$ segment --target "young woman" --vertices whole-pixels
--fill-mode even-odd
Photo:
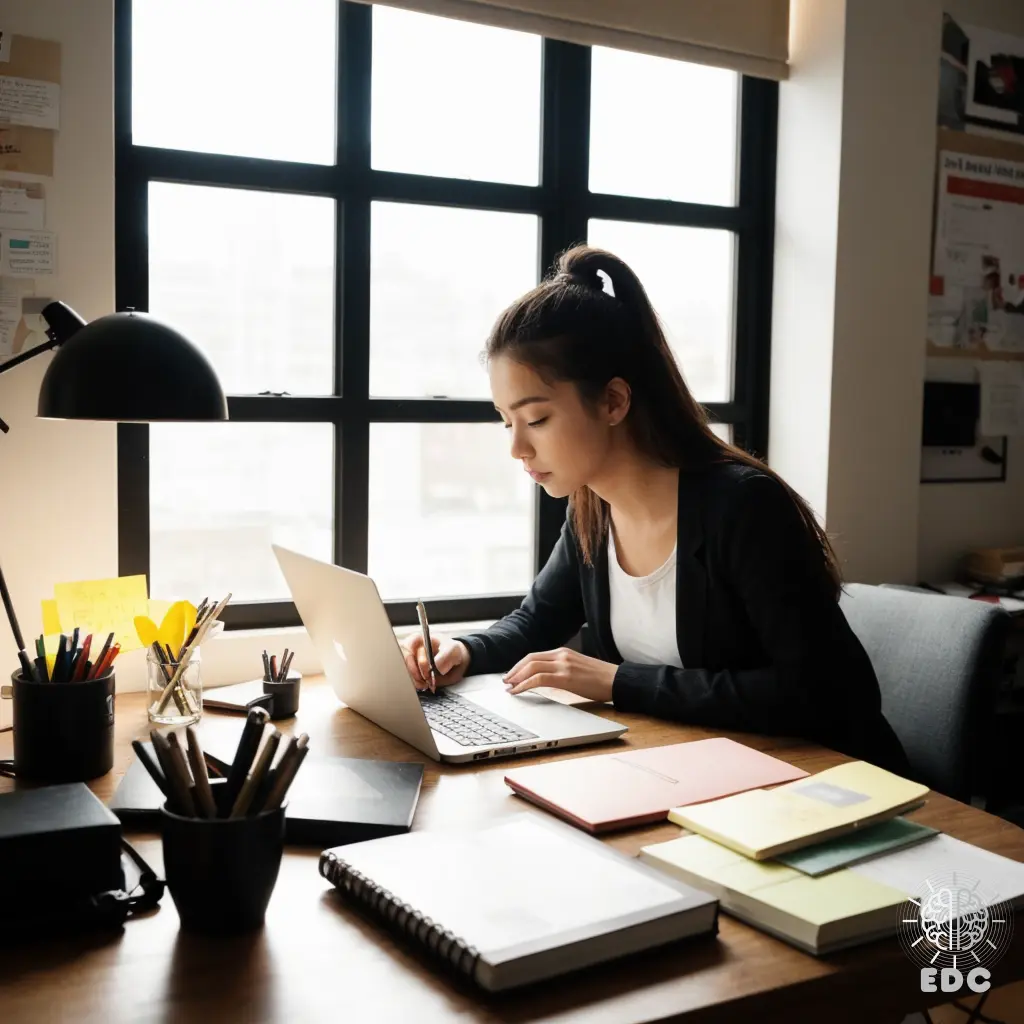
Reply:
[[[909,770],[899,741],[881,713],[879,688],[870,661],[839,608],[840,574],[831,544],[806,503],[762,462],[717,438],[684,382],[641,282],[621,260],[601,250],[582,245],[562,255],[556,273],[510,306],[499,318],[485,347],[493,400],[509,433],[511,455],[551,496],[570,498],[559,541],[520,607],[483,632],[455,638],[432,637],[440,686],[471,673],[502,672],[511,694],[551,685],[628,710],[707,727],[800,736],[904,774]],[[408,670],[416,687],[427,687],[431,672],[421,637],[416,635],[403,642]],[[586,622],[596,656],[586,656],[564,646]]]

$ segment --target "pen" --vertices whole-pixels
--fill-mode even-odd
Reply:
[[[265,649],[262,654],[264,669],[264,679],[267,681],[272,681],[270,671],[270,663],[268,654]]]
[[[282,735],[277,729],[272,729],[257,759],[252,771],[246,779],[231,809],[229,818],[237,818],[245,815],[274,758],[281,739]]]
[[[192,797],[190,784],[191,778],[184,751],[177,732],[170,732],[166,737],[170,752],[169,762],[176,779],[179,801],[183,809],[182,813],[188,816],[196,816],[195,804]]]
[[[131,744],[140,762],[145,768],[165,797],[170,797],[170,792],[167,781],[158,765],[154,761],[142,742],[136,739]]]
[[[186,733],[188,741],[187,752],[195,787],[195,801],[202,815],[207,818],[216,818],[216,808],[209,780],[205,761],[196,730],[191,726],[187,726]]]
[[[154,729],[150,733],[151,742],[167,783],[169,791],[168,803],[176,813],[185,815],[194,813],[188,789],[188,779],[179,774],[177,763],[173,756],[169,740],[166,736]],[[181,767],[184,769],[184,762]]]
[[[287,677],[294,655],[294,650],[292,650],[287,652],[287,656],[284,660],[280,673],[280,681],[285,681]]]
[[[109,650],[113,643],[115,634],[110,632],[95,661],[91,678],[96,678],[99,674],[99,666],[103,664]]]
[[[74,663],[72,674],[72,681],[81,681],[85,679],[85,674],[91,648],[92,634],[86,635],[86,637]]]
[[[276,655],[270,655],[270,675],[272,681],[277,681],[277,660]]]
[[[428,622],[425,607],[422,601],[417,601],[416,606],[423,642],[427,655],[430,667],[430,686],[431,692],[436,692],[436,682],[439,674],[434,658]]]
[[[286,769],[288,763],[294,755],[296,747],[295,741],[291,737],[282,736],[278,749],[278,756],[276,764],[267,771],[254,794],[248,810],[251,815],[259,814],[262,810],[267,809],[267,801],[270,793],[273,789],[277,779]]]
[[[308,735],[303,732],[289,748],[278,764],[270,790],[261,810],[273,810],[280,807],[300,765],[308,750]]]
[[[266,724],[269,720],[269,713],[262,707],[250,709],[229,771],[225,789],[224,801],[225,815],[230,811],[244,783],[257,751]]]
[[[62,682],[66,681],[64,675],[64,661],[67,648],[67,636],[60,633],[57,653],[53,670],[52,677],[52,682]]]

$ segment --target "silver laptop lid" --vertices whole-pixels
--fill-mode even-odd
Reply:
[[[328,680],[339,699],[366,718],[435,759],[439,752],[406,668],[400,648],[374,582],[365,575],[306,556],[274,544],[272,548]]]

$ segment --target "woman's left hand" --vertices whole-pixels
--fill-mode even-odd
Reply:
[[[566,690],[593,701],[611,701],[613,682],[617,669],[616,665],[587,656],[568,648],[563,647],[553,650],[533,653],[520,660],[504,677],[507,691],[515,695],[539,686],[547,686]]]

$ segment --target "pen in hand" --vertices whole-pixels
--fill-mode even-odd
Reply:
[[[429,685],[432,693],[436,692],[437,679],[440,674],[435,663],[429,629],[429,624],[423,602],[417,600],[416,607],[419,620],[424,647],[428,658],[430,669],[430,676]]]

